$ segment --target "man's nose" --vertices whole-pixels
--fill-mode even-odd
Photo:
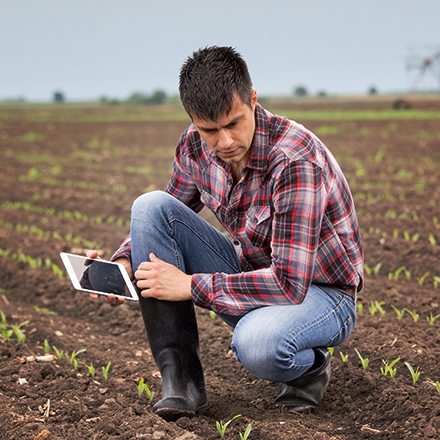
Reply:
[[[228,131],[228,130],[223,129],[219,131],[218,143],[218,147],[221,149],[226,149],[230,147],[233,143],[233,141],[232,137]]]

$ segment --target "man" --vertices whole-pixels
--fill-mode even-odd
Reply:
[[[172,176],[164,192],[156,191],[142,195],[133,203],[131,233],[111,259],[123,263],[136,280],[140,295],[140,305],[151,349],[162,376],[162,398],[152,410],[167,420],[193,415],[206,405],[204,378],[199,355],[198,331],[193,304],[213,311],[234,328],[232,347],[237,358],[250,373],[259,378],[282,383],[282,390],[275,402],[299,413],[309,413],[320,401],[330,378],[330,357],[327,347],[341,344],[354,328],[356,316],[355,295],[363,286],[363,252],[353,200],[347,183],[335,159],[319,139],[301,125],[270,113],[259,105],[245,61],[233,48],[213,46],[196,51],[182,66],[179,87],[181,102],[193,122],[178,141]],[[210,209],[227,231],[228,236],[219,232],[196,214],[205,206]]]

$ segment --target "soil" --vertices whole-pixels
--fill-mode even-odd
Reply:
[[[163,189],[169,176],[174,146],[187,121],[167,121],[159,111],[157,118],[148,118],[153,109],[116,107],[81,108],[69,107],[0,108],[0,301],[4,334],[19,326],[26,340],[20,343],[15,335],[0,337],[0,437],[6,439],[219,439],[216,421],[225,422],[240,414],[226,429],[225,439],[239,439],[251,423],[250,439],[440,439],[440,318],[429,323],[427,317],[440,315],[440,220],[440,129],[438,113],[421,118],[403,118],[400,109],[394,117],[363,120],[358,118],[298,121],[317,133],[336,155],[353,191],[365,245],[366,284],[358,299],[358,323],[349,339],[333,351],[331,380],[320,406],[310,415],[297,415],[273,404],[281,386],[254,378],[236,361],[230,349],[231,329],[205,310],[197,309],[201,347],[209,402],[206,415],[167,422],[152,413],[151,406],[161,398],[160,377],[152,358],[137,303],[113,307],[74,290],[65,274],[60,278],[54,265],[61,267],[59,251],[83,253],[90,248],[98,248],[107,259],[127,234],[131,203],[139,194],[156,188]],[[138,383],[142,377],[154,395],[151,404],[146,394],[138,395]],[[395,378],[383,374],[380,369],[397,358]],[[421,374],[415,384],[406,362]],[[45,354],[45,341],[51,361],[31,360]],[[429,101],[429,109],[440,111],[439,101]],[[364,370],[357,352],[370,363]],[[423,101],[416,101],[412,108],[424,109]],[[94,365],[97,373],[92,377],[87,366]],[[111,363],[106,379],[101,369]],[[59,360],[53,347],[65,353]],[[68,362],[81,350],[77,355],[78,364]],[[407,309],[400,319],[397,312]],[[212,222],[209,213],[202,214]]]

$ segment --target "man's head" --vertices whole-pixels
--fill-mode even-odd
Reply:
[[[203,120],[216,122],[220,116],[229,114],[233,106],[234,97],[238,96],[243,103],[251,107],[252,103],[252,83],[246,63],[239,53],[233,47],[223,47],[213,46],[205,48],[193,53],[193,56],[188,58],[181,68],[179,87],[180,97],[184,108],[191,118],[196,117]]]

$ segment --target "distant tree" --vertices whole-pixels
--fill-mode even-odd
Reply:
[[[61,103],[65,102],[65,98],[63,92],[59,91],[55,91],[53,95],[53,101],[57,103]]]
[[[303,86],[298,86],[294,89],[293,93],[294,95],[300,97],[309,95],[307,89]]]
[[[155,90],[151,95],[145,94],[141,92],[134,92],[127,100],[128,103],[136,105],[159,105],[164,104],[167,100],[167,93],[162,90]]]
[[[149,103],[153,105],[160,105],[165,103],[167,99],[167,93],[162,90],[155,90],[152,95],[150,95],[149,99]]]
[[[328,96],[326,92],[322,90],[318,92],[317,96],[322,97]]]
[[[370,95],[374,95],[378,94],[378,91],[376,87],[375,86],[371,86],[368,91],[369,96]]]

